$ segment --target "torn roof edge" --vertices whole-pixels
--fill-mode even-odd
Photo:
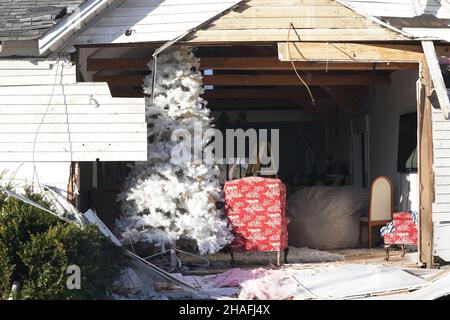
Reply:
[[[407,38],[411,39],[415,39],[415,37],[409,33],[406,32],[387,23],[383,21],[377,17],[367,14],[357,9],[344,1],[340,0],[335,1],[342,5],[360,15],[377,24],[383,27],[400,34]]]

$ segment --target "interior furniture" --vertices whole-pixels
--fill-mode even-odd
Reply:
[[[385,225],[392,220],[392,214],[394,210],[393,204],[394,196],[392,181],[386,176],[380,176],[375,178],[371,186],[369,200],[368,216],[360,218],[361,224],[367,224],[368,228],[368,247],[372,248],[372,231],[373,227]]]
[[[385,260],[388,261],[389,259],[389,250],[390,246],[395,245],[400,245],[402,250],[401,258],[405,256],[405,245],[417,245],[418,237],[417,225],[415,223],[411,213],[407,212],[402,212],[398,213],[394,213],[393,216],[394,232],[383,235],[386,255]]]
[[[231,180],[226,182],[224,188],[225,208],[227,216],[233,230],[234,240],[230,247],[230,252],[233,265],[234,263],[234,252],[241,251],[277,252],[277,265],[281,264],[281,251],[285,251],[285,263],[287,259],[288,238],[287,225],[289,220],[285,214],[286,190],[285,185],[278,179],[258,177],[247,177],[241,179]]]

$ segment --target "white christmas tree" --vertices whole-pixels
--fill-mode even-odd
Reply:
[[[211,118],[205,102],[200,96],[203,92],[202,76],[199,70],[199,61],[189,48],[169,49],[159,57],[154,88],[154,99],[146,97],[146,118],[148,125],[148,161],[134,164],[125,183],[125,190],[118,198],[122,204],[123,215],[117,222],[124,241],[141,242],[149,242],[158,246],[173,245],[180,237],[195,240],[201,254],[214,253],[232,241],[231,232],[222,210],[217,209],[216,202],[222,200],[222,194],[219,182],[219,171],[216,165],[195,158],[187,159],[172,156],[174,148],[180,145],[179,141],[173,141],[172,136],[175,130],[191,133],[194,137],[194,129],[200,126],[205,130],[211,128]],[[151,95],[152,75],[145,78],[144,92]],[[199,143],[202,150],[209,142],[208,137],[202,137]],[[191,148],[184,147],[184,156],[193,154]]]

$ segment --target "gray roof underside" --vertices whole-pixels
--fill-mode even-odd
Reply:
[[[11,40],[29,40],[36,39],[45,33],[63,17],[72,11],[86,0],[0,0],[0,41]]]

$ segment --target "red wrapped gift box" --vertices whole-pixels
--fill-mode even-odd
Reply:
[[[412,245],[416,245],[418,240],[417,234],[417,230],[416,230],[412,232],[396,232],[392,234],[387,234],[384,236],[384,240],[385,244],[393,245],[394,244]]]
[[[233,250],[238,251],[282,251],[288,246],[288,239],[287,226],[288,220],[285,215],[286,189],[284,184],[278,179],[255,177],[248,177],[236,180],[228,181],[224,185],[225,203],[225,209],[229,220],[232,226],[235,239],[232,245]]]
[[[401,212],[397,213],[393,213],[393,220],[394,222],[400,220],[406,220],[413,221],[413,219],[411,213],[407,212]]]

